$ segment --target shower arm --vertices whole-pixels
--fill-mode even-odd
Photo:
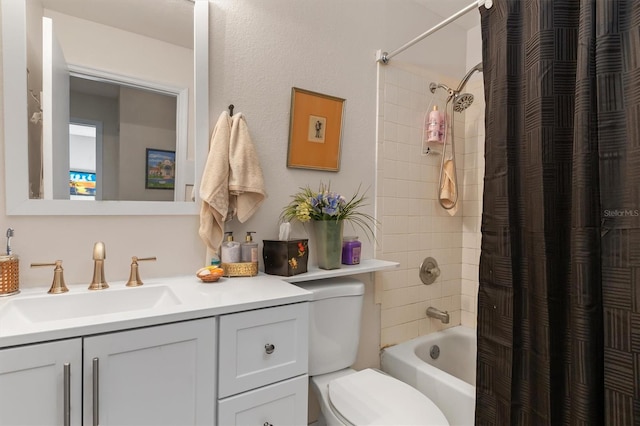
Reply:
[[[477,65],[470,69],[460,82],[457,89],[455,91],[446,85],[441,83],[436,83],[438,84],[432,82],[429,86],[431,93],[435,93],[436,89],[444,89],[448,93],[448,97],[447,101],[452,99],[459,95],[466,85],[471,76],[476,72],[483,72],[483,63],[481,62],[477,64]]]
[[[468,71],[461,81],[458,87],[455,91],[455,95],[459,94],[463,89],[466,85],[471,76],[476,72],[482,72],[483,70],[483,63],[481,62],[475,66]]]
[[[434,94],[437,89],[441,89],[445,90],[448,94],[447,101],[448,102],[452,99],[453,99],[456,94],[456,92],[452,89],[444,84],[440,83],[436,83],[438,84],[432,82],[429,87],[430,91]]]

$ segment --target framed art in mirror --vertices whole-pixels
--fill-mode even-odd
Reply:
[[[159,189],[174,190],[175,186],[176,158],[176,151],[146,148],[146,162],[145,187],[148,189]]]

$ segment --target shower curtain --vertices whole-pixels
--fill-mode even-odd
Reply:
[[[477,425],[558,425],[562,424],[617,425],[640,424],[640,0],[494,0],[492,9],[481,9],[486,110],[485,171],[478,306]]]

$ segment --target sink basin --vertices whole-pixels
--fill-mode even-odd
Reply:
[[[150,286],[133,288],[100,290],[80,293],[70,293],[13,299],[0,308],[0,323],[11,324],[28,321],[34,323],[110,314],[144,310],[177,305],[182,303],[168,286]]]

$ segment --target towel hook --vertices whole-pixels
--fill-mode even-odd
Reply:
[[[233,116],[234,105],[232,104],[231,103],[228,107],[230,116]]]

